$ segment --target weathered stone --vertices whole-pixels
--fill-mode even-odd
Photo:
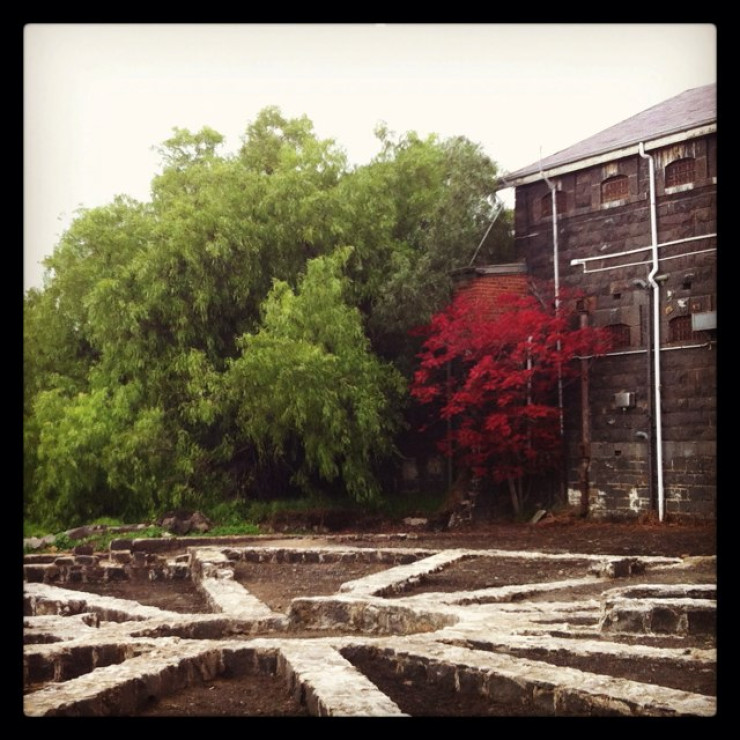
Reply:
[[[652,607],[648,615],[649,619],[649,628],[653,633],[676,634],[685,633],[685,627],[681,630],[682,614],[680,611],[665,605],[660,604]]]
[[[44,548],[53,545],[56,538],[55,535],[47,535],[41,538],[37,537],[24,538],[23,542],[24,550],[28,549],[33,550]]]
[[[115,563],[107,563],[103,565],[103,578],[108,581],[123,580],[127,579],[127,571],[122,565]]]
[[[68,530],[62,534],[71,540],[80,540],[90,536],[100,530],[100,528],[94,525],[88,525]]]
[[[110,553],[111,560],[116,563],[128,564],[135,560],[130,550],[117,550]],[[141,560],[139,558],[139,563]]]
[[[428,519],[420,517],[411,517],[403,519],[403,523],[406,525],[412,527],[424,527],[428,525]]]
[[[98,560],[96,557],[90,554],[83,555],[76,555],[74,559],[75,565],[84,566],[93,566],[97,564]]]
[[[23,566],[23,576],[25,581],[31,583],[39,583],[44,582],[48,566],[43,564],[33,565],[35,564],[28,564]]]
[[[176,510],[165,513],[158,521],[157,524],[175,535],[183,535],[191,532],[198,532],[203,533],[209,531],[213,526],[211,521],[203,514],[197,511],[193,512],[181,510]]]
[[[180,689],[199,676],[215,676],[219,671],[280,673],[316,716],[395,716],[401,711],[351,666],[352,652],[371,649],[378,660],[394,662],[400,680],[434,681],[454,692],[472,691],[504,709],[507,705],[536,714],[564,714],[708,716],[716,710],[715,698],[603,676],[502,654],[502,650],[537,646],[537,650],[577,650],[584,640],[552,637],[587,613],[595,626],[599,605],[574,601],[566,605],[542,599],[551,583],[517,585],[519,601],[474,598],[474,594],[420,594],[398,600],[378,597],[375,590],[380,583],[385,589],[472,556],[470,552],[420,553],[411,565],[390,567],[379,581],[373,576],[353,582],[351,593],[293,599],[288,618],[272,612],[231,577],[203,577],[204,572],[233,574],[232,563],[247,559],[247,552],[191,549],[191,574],[210,597],[215,615],[177,615],[123,600],[81,594],[72,599],[67,591],[42,584],[26,583],[24,627],[44,618],[67,624],[77,615],[76,633],[55,627],[64,643],[26,645],[23,676],[65,676],[64,682],[29,694],[24,701],[26,714],[37,716],[57,714],[135,713],[145,696]],[[695,629],[709,628],[713,587],[673,586],[644,586],[610,590],[604,599],[604,613],[621,625],[623,612],[639,614],[643,628],[657,606],[678,615],[679,629],[690,633],[692,615],[697,615]],[[635,657],[641,648],[594,640],[591,650],[604,650],[611,644],[615,655]],[[332,562],[363,559],[364,551],[322,552]],[[156,570],[160,578],[172,578],[177,567],[188,570],[189,562],[170,562]],[[711,666],[711,659],[679,650],[667,651],[691,665],[700,660]],[[290,639],[294,629],[315,630],[319,639]],[[297,553],[281,549],[283,562],[296,562]],[[555,555],[517,553],[526,558],[559,558]],[[529,592],[541,595],[532,605],[522,601]],[[321,630],[344,631],[343,636],[323,637]],[[257,630],[266,637],[243,640]],[[507,589],[486,589],[489,596]],[[121,651],[110,648],[112,636]],[[580,579],[579,587],[595,579]],[[72,657],[70,646],[81,649]]]
[[[547,511],[543,509],[539,509],[530,520],[530,524],[537,524],[542,518],[546,516]]]

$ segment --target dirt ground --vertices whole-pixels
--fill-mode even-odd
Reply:
[[[583,554],[689,556],[717,554],[716,529],[709,525],[639,524],[607,524],[557,520],[535,525],[489,525],[450,533],[419,532],[400,537],[390,534],[347,532],[331,536],[331,543],[357,547],[405,547],[438,549],[455,548]],[[273,717],[308,716],[305,708],[290,695],[277,677],[257,676],[221,677],[191,687],[173,696],[159,698],[140,712],[141,716],[258,716]],[[287,612],[292,598],[336,593],[341,584],[388,566],[357,563],[239,563],[234,577],[275,611]],[[431,685],[425,677],[398,676],[394,666],[359,650],[347,657],[410,716],[512,716],[512,707],[499,707],[488,700],[460,696],[447,687]],[[582,577],[589,564],[575,558],[546,565],[504,557],[492,558],[468,559],[426,579],[411,592],[471,590],[495,586]],[[687,670],[656,663],[645,665],[622,660],[582,665],[572,656],[562,655],[557,658],[528,655],[533,658],[592,671],[709,695],[716,694],[716,668]],[[189,581],[155,581],[148,584],[119,582],[96,586],[79,584],[73,587],[128,599],[174,611],[195,613],[208,611],[203,599]],[[715,647],[715,638],[693,639],[667,637],[651,643],[642,638],[640,643],[676,647]],[[695,582],[716,583],[716,569],[712,566],[694,571]],[[632,577],[629,582],[668,582],[664,573],[657,579],[651,575]],[[312,537],[304,542],[314,547],[323,545],[321,537]],[[572,598],[591,597],[582,592],[571,594]],[[277,540],[267,538],[263,544],[274,546]],[[296,539],[281,543],[297,546]],[[610,582],[607,587],[615,587],[623,582]],[[676,575],[683,583],[685,575]]]

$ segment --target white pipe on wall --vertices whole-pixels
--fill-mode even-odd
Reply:
[[[620,269],[624,267],[646,264],[645,262],[623,263],[609,267],[601,268],[597,270],[588,270],[587,263],[596,262],[603,262],[607,260],[649,251],[653,253],[655,246],[651,244],[650,246],[610,253],[592,257],[571,259],[570,266],[581,265],[584,269],[584,274],[615,269]],[[703,240],[711,239],[717,236],[717,232],[711,232],[706,234],[674,240],[657,244],[657,248],[661,248]],[[716,247],[709,248],[662,257],[663,261],[672,259],[681,258],[712,252],[716,252]]]
[[[540,162],[540,172],[544,180],[551,192],[552,206],[553,240],[553,261],[555,304],[556,315],[559,315],[560,301],[559,261],[558,238],[557,209],[557,191],[556,187],[547,177],[543,171]],[[558,403],[561,438],[564,438],[564,423],[562,369],[558,367]],[[558,339],[557,346],[559,352],[561,344]]]
[[[639,153],[641,157],[648,160],[649,168],[651,232],[652,256],[652,266],[648,278],[653,294],[653,345],[654,409],[655,417],[658,507],[659,521],[663,522],[665,509],[665,500],[663,476],[662,435],[661,383],[660,368],[660,286],[656,279],[659,267],[657,228],[657,217],[655,191],[655,174],[653,157],[645,153],[644,145],[641,141],[639,145]]]

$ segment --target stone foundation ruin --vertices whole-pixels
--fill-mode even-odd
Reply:
[[[199,679],[250,674],[277,676],[288,691],[314,716],[409,716],[401,705],[403,686],[419,679],[447,687],[451,695],[469,695],[498,704],[504,713],[555,716],[619,715],[632,716],[712,716],[716,711],[716,694],[654,684],[640,677],[640,666],[669,665],[687,675],[698,672],[716,675],[716,584],[690,575],[712,558],[620,557],[458,549],[432,551],[403,546],[351,547],[339,541],[322,546],[288,541],[287,546],[206,538],[114,540],[108,553],[96,554],[80,549],[70,556],[30,555],[24,562],[24,713],[28,716],[135,715],[151,698],[175,694]],[[311,563],[366,563],[374,572],[343,583],[332,595],[294,597],[286,610],[273,610],[238,580],[240,563],[282,564],[300,568]],[[528,583],[440,593],[420,588],[428,579],[476,558],[518,558],[554,574]],[[181,583],[197,590],[204,606],[198,613],[175,612],[95,593],[97,586],[119,580],[151,590],[159,583]],[[397,697],[383,691],[355,665],[361,660],[389,666],[400,687]],[[611,676],[592,670],[592,663],[606,659],[626,669]],[[651,583],[632,584],[634,575],[655,574]],[[557,575],[569,562],[568,577]]]

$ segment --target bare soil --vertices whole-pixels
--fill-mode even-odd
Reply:
[[[458,548],[574,554],[574,558],[549,564],[506,557],[469,559],[428,577],[413,591],[458,591],[583,576],[588,563],[577,558],[578,554],[689,556],[717,554],[716,530],[712,525],[612,524],[557,520],[542,524],[488,525],[455,532],[420,532],[401,537],[389,533],[336,532],[330,541],[357,547],[406,547],[436,549]],[[141,712],[141,716],[307,716],[307,712],[276,676],[223,676],[153,702]],[[292,599],[299,596],[335,594],[342,583],[389,566],[357,563],[239,563],[234,576],[274,610],[286,612]],[[393,664],[358,650],[347,657],[410,716],[512,716],[512,707],[493,705],[489,699],[458,695],[447,686],[430,684],[426,676],[399,676]],[[567,654],[557,656],[529,655],[525,657],[709,695],[716,695],[716,668],[683,670],[656,662],[648,666],[625,660],[584,661]],[[208,612],[205,602],[188,579],[168,581],[64,585],[123,598],[132,598],[144,604],[180,612]],[[692,639],[666,637],[651,643],[640,637],[640,643],[688,647],[714,647],[715,638]],[[712,567],[694,571],[695,582],[716,583],[716,570]],[[669,574],[630,577],[629,582],[669,582]],[[321,546],[321,537],[311,537],[306,544]],[[574,592],[571,598],[589,598],[588,594]],[[594,594],[605,587],[596,583]],[[296,539],[285,543],[296,547]],[[608,587],[624,585],[613,581]]]

